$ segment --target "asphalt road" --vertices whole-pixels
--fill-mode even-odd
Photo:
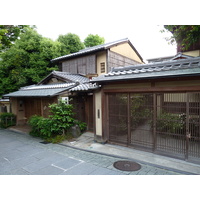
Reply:
[[[32,137],[28,135],[14,132],[9,130],[0,129],[0,175],[175,175],[184,174],[184,172],[180,172],[163,169],[162,168],[142,163],[138,163],[141,165],[141,169],[136,171],[123,171],[116,169],[113,165],[113,163],[123,159],[119,158],[110,156],[86,151],[69,147],[64,146],[59,144],[43,144],[41,139]]]

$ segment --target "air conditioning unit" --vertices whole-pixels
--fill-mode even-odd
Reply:
[[[67,104],[69,104],[69,97],[63,97],[61,98],[62,100],[63,101]]]

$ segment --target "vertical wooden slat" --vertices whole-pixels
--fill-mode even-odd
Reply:
[[[130,99],[130,93],[128,93],[127,96],[127,116],[128,114],[127,118],[128,116],[127,120],[127,124],[128,128],[127,126],[128,132],[128,138],[127,141],[129,145],[131,142],[131,116],[130,109],[131,111],[130,104],[131,106]]]
[[[43,103],[43,98],[40,98],[41,106],[40,110],[41,108],[41,116],[44,116],[44,112]]]
[[[188,160],[188,156],[189,144],[189,93],[186,93],[186,136],[185,134],[186,138],[186,146],[185,159]]]
[[[157,148],[157,144],[156,129],[156,120],[157,116],[156,118],[157,114],[157,96],[155,92],[153,95],[153,151],[155,152]]]

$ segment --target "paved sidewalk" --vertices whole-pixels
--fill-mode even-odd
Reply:
[[[28,138],[26,142],[30,143],[36,140],[36,146],[40,145],[40,147],[46,148],[49,150],[53,150],[58,149],[61,153],[68,151],[67,155],[75,158],[76,159],[81,160],[80,163],[85,165],[87,163],[100,167],[104,169],[117,171],[117,174],[144,174],[142,175],[151,174],[200,174],[200,165],[195,164],[184,161],[163,156],[156,155],[148,152],[145,152],[132,149],[116,145],[106,144],[102,144],[94,142],[94,137],[93,133],[87,132],[83,134],[78,138],[74,139],[71,141],[65,141],[60,144],[51,144],[45,145],[37,142],[41,139],[33,138],[26,134],[18,134],[12,131],[18,131],[19,133],[26,132],[21,129],[12,129],[9,133],[15,134],[19,137],[24,137]],[[133,172],[125,172],[117,170],[112,166],[114,162],[122,159],[135,161],[141,164],[142,166],[141,170]]]
[[[200,174],[200,165],[188,162],[181,160],[168,157],[154,154],[153,153],[141,151],[117,145],[95,143],[94,140],[94,134],[89,132],[86,132],[78,138],[73,141],[69,142],[70,141],[64,141],[62,144],[73,147],[83,149],[108,155],[112,155],[134,160],[139,162],[148,163],[154,166],[159,166],[166,169],[180,170],[190,174]]]
[[[105,155],[100,153],[90,152],[83,150],[73,148],[58,144],[43,144],[41,139],[32,137],[27,134],[18,133],[8,130],[4,130],[0,129],[0,175],[172,175],[187,174],[187,173],[179,171],[170,170],[159,167],[154,166],[143,163],[141,163],[141,169],[137,171],[124,171],[118,170],[114,168],[113,163],[120,160],[125,160],[118,157]]]

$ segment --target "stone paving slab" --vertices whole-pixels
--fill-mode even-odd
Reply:
[[[72,168],[67,170],[68,171],[64,171],[61,175],[88,175],[90,174],[97,169],[98,169],[98,167],[94,165],[89,163],[84,162]]]
[[[65,171],[66,171],[82,163],[83,161],[78,160],[71,158],[67,158],[58,162],[53,163],[52,166],[62,169]]]
[[[115,156],[115,157],[98,153],[85,151],[78,149],[57,144],[41,144],[41,139],[34,138],[23,134],[16,133],[11,131],[5,130],[0,129],[0,142],[2,137],[4,141],[4,144],[8,144],[8,148],[5,146],[1,147],[0,156],[0,175],[44,175],[152,175],[165,175],[188,174],[184,172],[179,172],[168,169],[164,169],[160,167],[153,166],[146,163],[140,163],[142,167],[140,170],[133,172],[121,171],[113,167],[113,163],[116,161],[121,160],[121,158]],[[14,146],[10,147],[11,144],[14,144]]]
[[[63,171],[63,170],[59,168],[55,167],[51,165],[49,165],[36,171],[31,174],[34,175],[50,175],[48,174],[53,175],[58,175],[64,172]]]
[[[12,161],[10,161],[11,164],[17,168],[20,168],[27,165],[37,162],[39,159],[38,159],[33,156],[26,156],[28,157],[23,157],[19,159],[16,159]]]

